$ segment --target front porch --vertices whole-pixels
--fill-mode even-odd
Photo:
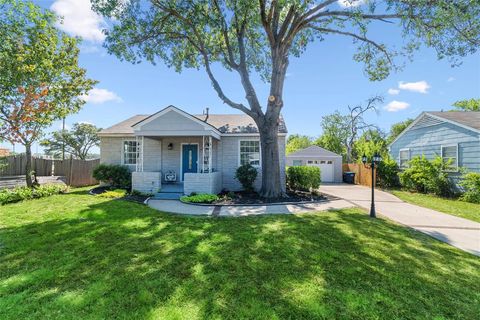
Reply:
[[[155,194],[155,197],[166,199],[178,199],[181,195],[194,193],[220,193],[222,176],[218,169],[218,140],[214,140],[212,136],[188,137],[177,136],[173,137],[157,136],[139,136],[135,138],[136,154],[136,161],[132,171],[132,189],[145,193]]]

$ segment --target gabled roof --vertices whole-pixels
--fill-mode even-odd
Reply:
[[[460,124],[473,129],[480,130],[480,111],[468,111],[470,112],[462,111],[449,111],[447,112],[426,112],[429,114],[457,124]]]
[[[101,130],[99,134],[104,136],[113,135],[133,135],[135,126],[143,124],[166,112],[167,111],[174,110],[194,120],[208,125],[223,134],[244,134],[259,133],[258,128],[252,118],[245,114],[210,114],[205,122],[206,115],[193,115],[173,106],[169,106],[156,113],[149,115],[136,115],[130,118],[105,129]],[[280,117],[279,133],[287,134],[287,131],[283,117]]]
[[[287,155],[287,157],[342,157],[342,156],[323,148],[315,145],[308,147],[304,149],[298,150],[294,152]]]
[[[390,146],[398,140],[402,136],[411,129],[415,127],[421,127],[418,125],[425,118],[436,120],[436,122],[431,122],[431,125],[439,124],[444,122],[451,123],[458,126],[475,132],[480,133],[480,111],[471,111],[467,112],[461,111],[449,111],[445,112],[441,111],[432,111],[430,112],[423,112],[404,130],[388,145]]]

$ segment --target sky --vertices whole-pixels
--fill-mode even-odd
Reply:
[[[410,118],[414,118],[423,111],[449,110],[454,101],[480,97],[480,53],[462,59],[462,66],[452,67],[448,60],[438,60],[435,51],[430,48],[422,48],[415,54],[412,62],[407,62],[402,70],[393,73],[383,81],[371,82],[364,73],[362,64],[352,60],[356,48],[349,37],[331,36],[320,42],[313,42],[300,58],[291,58],[284,89],[284,105],[283,114],[290,134],[303,134],[314,137],[321,134],[320,124],[322,117],[336,111],[347,112],[349,107],[363,103],[372,96],[380,95],[384,96],[384,103],[378,106],[378,112],[371,112],[364,118],[387,132],[392,124]],[[42,0],[34,2],[63,16],[63,24],[58,26],[68,34],[83,38],[79,63],[86,70],[89,77],[100,82],[85,98],[87,102],[80,112],[66,118],[67,128],[77,122],[89,122],[103,129],[137,114],[151,114],[169,105],[174,105],[192,114],[199,114],[208,106],[211,113],[236,113],[240,112],[224,105],[212,87],[204,70],[185,70],[180,74],[160,63],[154,66],[146,62],[134,65],[121,61],[116,57],[108,54],[102,46],[104,35],[101,30],[108,26],[104,19],[91,11],[89,0]],[[224,70],[218,65],[213,70],[229,97],[243,102],[244,94],[237,75]],[[401,45],[402,40],[396,26],[374,25],[370,31],[375,39],[381,39],[392,44]],[[254,84],[262,101],[266,101],[269,86],[254,76]],[[57,121],[46,132],[50,132],[61,129],[61,122]],[[42,148],[35,144],[32,152],[42,152]],[[16,144],[15,151],[22,152],[25,148]],[[9,143],[3,143],[5,147],[13,148]]]

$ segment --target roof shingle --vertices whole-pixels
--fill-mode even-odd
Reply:
[[[248,133],[259,133],[258,129],[254,121],[250,116],[243,114],[210,114],[208,118],[207,123],[216,128],[220,132],[225,134]],[[151,115],[136,115],[132,117],[103,130],[100,131],[100,135],[104,135],[115,134],[113,135],[126,134],[130,135],[134,133],[133,126]],[[279,133],[287,133],[287,129],[283,117],[280,117]],[[192,115],[202,121],[204,121],[206,117],[205,115]]]
[[[427,113],[447,120],[456,122],[463,125],[470,127],[474,129],[480,130],[480,111],[450,111],[446,112],[425,112]]]

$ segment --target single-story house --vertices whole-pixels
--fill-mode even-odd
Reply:
[[[298,150],[288,155],[287,156],[287,166],[315,166],[320,168],[321,172],[321,182],[334,182],[338,183],[342,182],[342,156],[315,145],[314,146],[310,146],[304,149]]]
[[[409,160],[416,156],[420,156],[425,155],[426,158],[431,160],[438,156],[447,159],[451,159],[451,172],[450,176],[455,180],[460,176],[459,168],[464,168],[469,171],[480,172],[480,112],[463,112],[449,111],[447,112],[422,112],[389,146],[389,152],[401,168],[406,166]]]
[[[186,194],[195,193],[218,193],[223,189],[234,191],[241,190],[241,185],[235,178],[236,169],[241,165],[248,163],[258,168],[258,175],[254,185],[258,189],[261,185],[261,159],[259,131],[252,118],[244,114],[211,114],[193,115],[173,106],[169,106],[151,115],[136,115],[100,132],[100,163],[127,165],[132,172],[132,189],[150,193],[160,192],[165,187],[174,185],[181,187],[180,192]],[[278,134],[279,142],[280,169],[283,189],[285,189],[285,138],[288,131],[282,118]]]

